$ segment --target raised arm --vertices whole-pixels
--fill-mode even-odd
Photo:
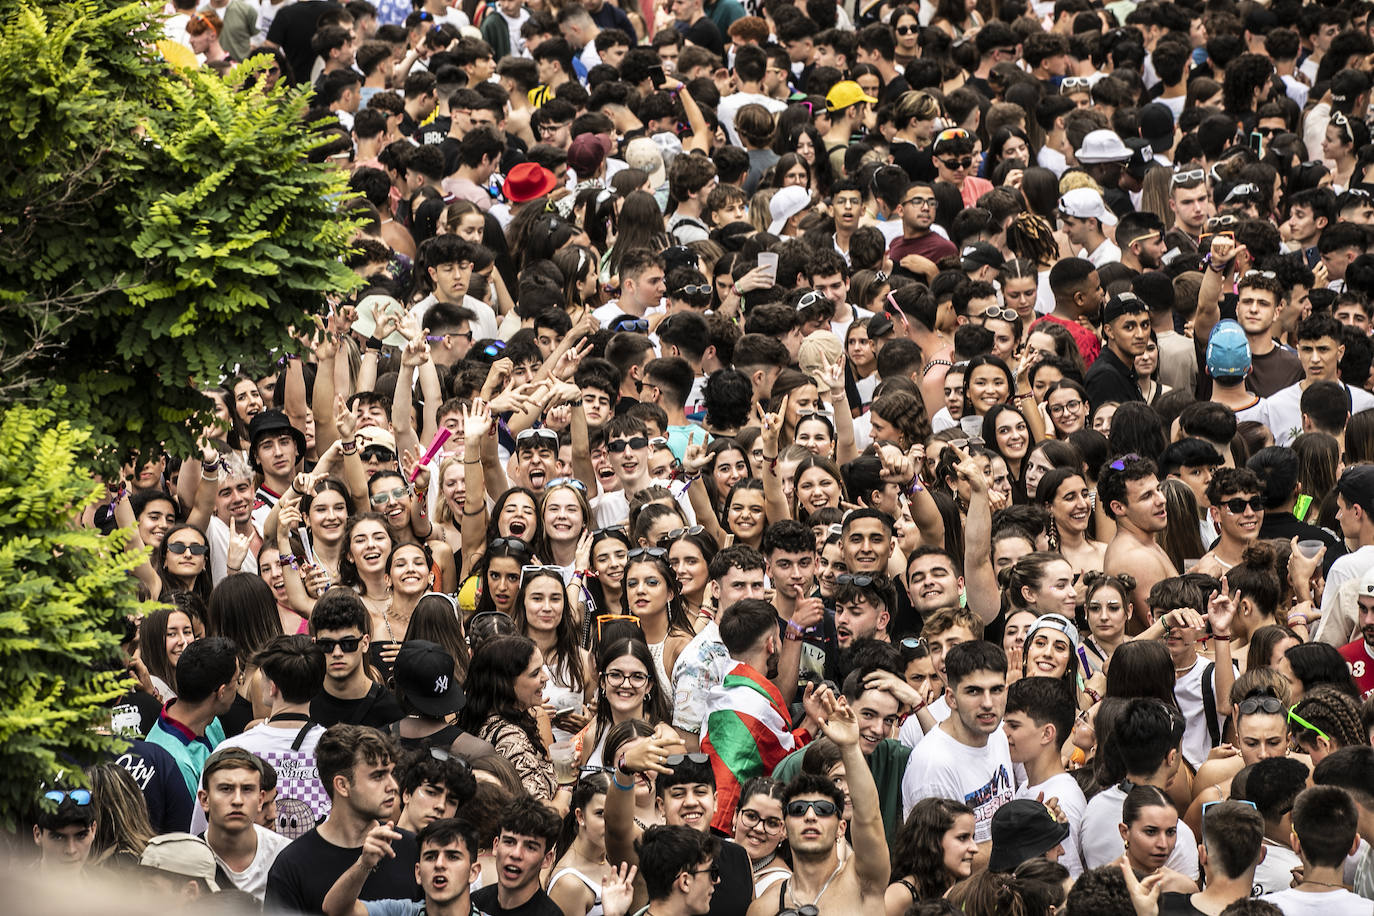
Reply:
[[[465,569],[460,571],[460,576],[465,576],[483,549],[487,529],[486,486],[482,452],[492,428],[493,419],[489,407],[479,398],[469,407],[465,405],[463,411],[465,445],[463,467],[465,488],[464,505],[460,528]]]
[[[986,623],[993,622],[999,611],[999,591],[991,558],[991,506],[989,501],[988,484],[977,463],[961,450],[955,450],[961,459],[956,469],[959,477],[968,481],[970,486],[970,501],[965,529],[964,572],[968,608]]]
[[[835,697],[826,690],[821,700],[823,714],[818,721],[822,732],[839,747],[844,764],[853,811],[853,816],[848,833],[854,852],[853,861],[862,896],[882,899],[890,879],[889,854],[880,807],[880,797],[871,772],[859,746],[859,729],[856,715],[843,697]]]
[[[766,413],[759,404],[755,404],[755,417],[760,426],[764,462],[763,467],[763,479],[765,498],[766,514],[769,521],[774,522],[790,518],[791,513],[784,495],[781,483],[776,473],[776,466],[782,422],[787,406],[787,396],[784,396],[782,404],[777,414]]]
[[[662,723],[656,727],[654,735],[636,740],[622,746],[619,759],[605,762],[611,769],[612,785],[606,795],[604,818],[605,822],[607,862],[613,866],[623,863],[639,865],[634,845],[642,831],[634,822],[635,779],[639,773],[650,772],[671,776],[672,770],[663,763],[670,754],[684,753],[684,744],[670,725]]]
[[[1193,325],[1193,336],[1195,340],[1207,340],[1213,328],[1220,319],[1220,300],[1229,285],[1240,261],[1249,259],[1248,252],[1244,245],[1238,247],[1230,236],[1214,235],[1211,240],[1209,262],[1205,265]]]
[[[367,880],[383,860],[396,856],[391,844],[403,837],[390,822],[374,825],[366,836],[358,860],[345,870],[328,892],[322,904],[323,916],[367,916],[366,906],[357,899]]]
[[[397,454],[403,454],[419,446],[419,440],[413,425],[413,390],[416,371],[430,360],[429,348],[422,335],[417,332],[401,350],[401,366],[397,374],[397,380],[392,402],[392,424]]]
[[[710,464],[711,457],[706,451],[705,443],[696,443],[696,432],[688,432],[688,443],[682,462],[682,469],[690,480],[687,493],[697,521],[718,544],[725,546],[725,533],[719,525],[715,507],[711,505],[702,477],[706,467]]]
[[[837,464],[842,466],[858,457],[852,414],[849,408],[845,386],[844,357],[842,354],[835,364],[827,363],[824,368],[825,378],[829,386],[828,399],[832,407],[832,414],[836,438],[836,446]]]

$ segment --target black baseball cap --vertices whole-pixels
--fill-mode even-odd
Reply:
[[[260,411],[249,423],[249,448],[248,452],[250,464],[254,470],[261,470],[256,455],[256,448],[260,440],[270,435],[285,433],[291,435],[297,446],[299,458],[305,458],[306,440],[303,432],[294,427],[283,411],[275,409]]]
[[[454,670],[454,658],[438,644],[422,640],[410,640],[402,645],[395,660],[394,673],[396,684],[406,703],[425,716],[441,719],[462,709],[467,699]]]

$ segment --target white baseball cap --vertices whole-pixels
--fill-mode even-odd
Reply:
[[[770,199],[769,209],[772,220],[769,226],[769,232],[774,235],[780,234],[789,219],[806,209],[811,203],[811,194],[803,187],[793,185],[781,189]]]
[[[1058,209],[1064,215],[1080,219],[1095,218],[1108,226],[1115,226],[1118,220],[1105,203],[1100,193],[1091,187],[1083,187],[1068,191],[1060,198]]]

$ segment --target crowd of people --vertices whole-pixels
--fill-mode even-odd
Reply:
[[[127,627],[124,649],[136,686],[110,708],[119,756],[32,792],[37,869],[74,885],[129,874],[182,903],[337,916],[939,916],[1374,914],[1374,342],[1374,151],[1369,124],[1374,11],[1368,3],[894,0],[414,1],[174,0],[160,48],[177,65],[216,67],[235,91],[310,84],[314,159],[348,175],[339,215],[360,225],[349,261],[363,288],[322,303],[292,352],[248,353],[221,378],[199,380],[216,416],[191,455],[134,453],[82,524],[133,531],[134,587],[157,609]]]

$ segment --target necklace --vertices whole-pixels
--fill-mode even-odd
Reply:
[[[1182,667],[1176,667],[1174,668],[1176,675],[1184,674],[1192,670],[1198,664],[1196,659],[1192,664]]]
[[[1301,883],[1308,885],[1314,885],[1344,890],[1349,889],[1343,884],[1338,884],[1326,882],[1322,882],[1308,879],[1310,880],[1305,880]]]
[[[817,906],[820,900],[834,879],[843,867],[844,863],[840,862],[824,883],[810,905],[814,907]],[[793,880],[788,883],[788,893],[792,898],[794,907],[800,909],[800,904],[798,903],[795,891],[796,886],[795,875]]]

